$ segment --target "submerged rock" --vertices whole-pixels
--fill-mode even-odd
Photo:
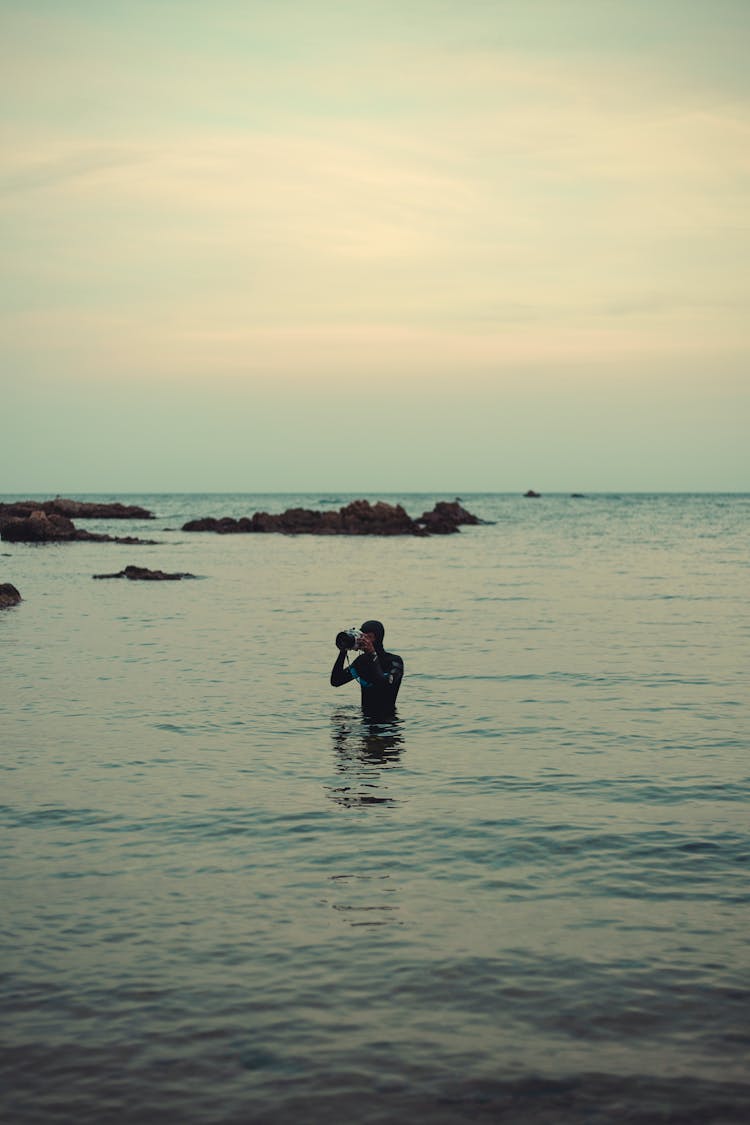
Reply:
[[[167,573],[160,570],[153,570],[139,566],[128,565],[120,572],[108,574],[98,574],[91,576],[96,579],[126,578],[130,580],[163,581],[170,581],[194,578],[196,576],[186,572]]]
[[[443,534],[456,532],[461,524],[479,524],[484,522],[464,509],[456,502],[438,502],[432,512],[427,512],[417,519],[412,519],[401,506],[379,501],[373,504],[364,499],[353,501],[337,511],[323,511],[294,508],[279,514],[256,512],[252,516],[235,519],[231,517],[205,517],[190,521],[183,525],[182,531],[211,531],[221,534],[254,533],[314,534],[331,535],[377,535],[381,536]]]
[[[119,536],[115,537],[107,535],[82,532],[78,532],[77,538],[100,542],[114,542],[119,544],[132,545],[160,545],[160,541],[142,539],[138,537],[128,536]]]
[[[0,609],[8,608],[17,605],[23,600],[18,590],[11,583],[4,583],[0,585]]]
[[[41,509],[34,509],[26,515],[9,515],[5,512],[0,512],[0,538],[9,542],[63,542],[80,541],[113,542],[131,545],[138,544],[155,544],[155,541],[145,540],[130,536],[126,537],[116,537],[105,534],[95,533],[76,528],[72,521],[66,516],[55,513],[49,513]]]
[[[155,519],[153,512],[135,505],[124,505],[119,502],[97,502],[81,501],[59,497],[49,500],[24,500],[0,504],[0,515],[15,516],[26,519],[33,511],[42,511],[48,514],[55,514],[75,518],[98,519]]]

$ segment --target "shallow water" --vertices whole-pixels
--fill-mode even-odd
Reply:
[[[4,1107],[11,1122],[468,1122],[744,1122],[750,1117],[747,868],[750,496],[464,497],[465,506],[496,523],[449,537],[388,540],[182,533],[186,518],[345,503],[348,496],[127,496],[159,513],[155,522],[81,526],[160,539],[160,546],[0,544],[0,581],[13,581],[26,600],[0,616],[2,675],[2,977]],[[336,631],[373,615],[386,621],[386,646],[404,656],[407,671],[395,721],[374,726],[361,718],[355,685],[333,691],[328,684]],[[91,576],[130,564],[193,572],[201,580],[182,583],[92,582]],[[393,496],[415,516],[445,496]]]

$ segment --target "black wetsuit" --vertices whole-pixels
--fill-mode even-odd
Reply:
[[[341,686],[353,680],[358,680],[361,688],[361,703],[363,712],[370,717],[386,717],[393,714],[404,671],[404,666],[402,657],[379,648],[375,654],[361,653],[350,666],[345,666],[346,651],[341,650],[331,673],[331,684],[335,687]]]

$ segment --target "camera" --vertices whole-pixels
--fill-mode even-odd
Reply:
[[[356,650],[362,648],[362,639],[364,635],[361,630],[351,626],[349,629],[339,632],[336,636],[335,642],[338,648],[344,650]]]

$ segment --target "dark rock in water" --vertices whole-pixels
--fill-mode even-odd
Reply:
[[[278,515],[263,512],[255,513],[250,520],[240,520],[238,529],[264,533],[275,532],[291,534],[391,535],[415,534],[415,525],[401,506],[378,502],[373,505],[368,500],[356,500],[337,511],[321,511],[298,508],[290,509]]]
[[[22,600],[21,596],[17,589],[10,583],[0,584],[0,609],[8,608],[19,604]]]
[[[576,493],[572,493],[570,498],[585,498],[584,494]]]
[[[398,535],[419,533],[419,529],[401,505],[392,505],[379,500],[373,506],[366,500],[356,500],[340,510],[342,529],[345,534],[364,535],[374,534],[381,535]]]
[[[188,521],[183,525],[181,530],[198,532],[207,531],[215,531],[218,521],[213,517],[204,517],[194,520]]]
[[[524,498],[540,498],[541,494],[531,489],[524,494]]]
[[[206,517],[190,521],[183,525],[182,530],[187,531],[229,531],[238,530],[237,521],[230,517],[225,517],[218,519],[211,517]]]
[[[415,522],[429,534],[448,534],[457,532],[460,525],[477,525],[485,522],[463,508],[458,501],[451,502],[441,501],[436,503],[432,511],[425,513]]]
[[[57,497],[51,500],[26,500],[0,504],[0,515],[14,516],[25,518],[35,511],[65,516],[69,518],[102,519],[154,519],[154,514],[148,510],[135,505],[124,505],[119,502],[89,502]]]
[[[57,497],[49,503],[49,510],[74,518],[99,519],[155,519],[154,513],[137,505],[125,505],[119,502],[89,502]]]
[[[0,512],[0,539],[11,542],[65,542],[80,541],[113,542],[129,544],[154,544],[155,541],[143,540],[133,537],[115,537],[104,534],[99,534],[76,528],[72,521],[66,516],[55,513],[48,513],[40,509],[34,509],[27,515],[9,515],[5,512]]]
[[[160,545],[159,541],[143,539],[131,536],[117,537],[106,535],[90,533],[79,531],[76,537],[77,539],[94,541],[99,542],[114,542],[119,544],[132,545]]]
[[[464,509],[456,502],[439,502],[431,513],[425,513],[417,520],[412,519],[401,506],[379,501],[373,504],[366,500],[356,500],[337,511],[322,511],[294,508],[279,514],[260,512],[239,519],[207,517],[190,521],[183,525],[182,531],[211,531],[221,534],[252,533],[316,534],[327,535],[377,535],[381,536],[443,534],[457,531],[460,524],[477,524],[483,522]]]
[[[279,514],[256,512],[251,518],[243,517],[238,520],[228,517],[218,519],[210,517],[190,521],[183,526],[183,531],[214,531],[221,534],[238,533],[337,534],[359,535],[372,534],[386,535],[415,534],[416,530],[414,523],[401,506],[394,506],[381,502],[371,505],[367,500],[358,500],[351,503],[337,512],[293,508]]]
[[[184,572],[169,573],[136,566],[128,565],[120,572],[108,574],[99,574],[91,576],[95,579],[126,578],[131,580],[164,581],[180,580],[186,578],[196,578],[192,574]]]
[[[76,527],[69,518],[56,514],[49,515],[40,509],[31,511],[28,515],[10,516],[0,514],[0,535],[3,540],[14,542],[33,542],[68,541],[76,538]]]

